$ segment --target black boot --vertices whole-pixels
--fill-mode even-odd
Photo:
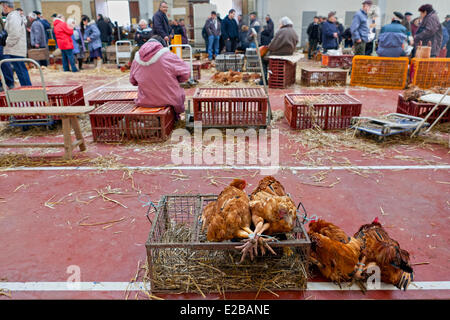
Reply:
[[[83,60],[82,59],[78,59],[78,64],[79,68],[77,69],[82,70]]]

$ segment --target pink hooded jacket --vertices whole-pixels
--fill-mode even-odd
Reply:
[[[168,48],[164,48],[159,42],[146,42],[137,53],[131,67],[130,82],[133,86],[138,86],[138,97],[135,101],[137,106],[146,107],[152,107],[173,106],[176,113],[182,113],[186,109],[184,108],[185,94],[184,89],[179,86],[179,84],[187,81],[190,76],[190,67],[176,55],[170,52]]]

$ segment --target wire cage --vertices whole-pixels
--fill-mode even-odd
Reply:
[[[428,89],[435,86],[448,87],[450,86],[450,58],[438,58],[422,59],[414,58],[411,62],[411,83],[423,89]]]
[[[311,243],[299,216],[296,220],[295,226],[292,232],[284,235],[274,235],[280,240],[270,243],[277,255],[273,255],[269,253],[252,261],[248,258],[241,264],[236,263],[240,260],[240,251],[234,248],[242,243],[237,240],[218,242],[208,242],[206,238],[206,227],[203,231],[201,217],[203,208],[212,201],[217,200],[217,195],[164,195],[157,206],[151,205],[148,210],[147,215],[151,224],[151,230],[146,244],[148,271],[147,277],[150,282],[151,291],[165,293],[185,293],[189,292],[212,293],[269,290],[289,290],[300,291],[306,289],[308,274],[308,258]],[[153,220],[149,217],[154,214]]]
[[[332,69],[309,67],[303,67],[301,70],[301,86],[345,86],[347,80],[348,70],[340,69]]]
[[[242,54],[221,54],[216,57],[216,70],[221,72],[225,72],[230,70],[235,71],[241,72],[243,70],[244,62],[244,55]]]

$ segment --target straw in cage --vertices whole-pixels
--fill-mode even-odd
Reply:
[[[258,296],[260,291],[268,291],[277,296],[272,290],[302,290],[306,288],[308,275],[307,258],[304,252],[297,252],[291,255],[285,255],[281,252],[276,256],[267,256],[260,258],[253,262],[249,261],[243,264],[236,264],[240,259],[239,251],[221,250],[195,250],[184,248],[171,248],[169,249],[152,249],[153,261],[153,272],[152,276],[154,285],[153,291],[165,291],[186,293],[195,292],[204,295],[213,292],[223,294],[228,291],[256,291]],[[170,226],[162,236],[161,242],[189,242],[192,236],[191,228],[185,224],[170,223]]]

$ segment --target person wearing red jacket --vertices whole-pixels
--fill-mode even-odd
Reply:
[[[74,25],[69,26],[65,21],[65,19],[62,15],[58,15],[55,19],[53,25],[54,23],[54,30],[57,43],[58,47],[62,53],[62,58],[63,70],[66,72],[70,71],[69,66],[70,65],[72,72],[79,72],[75,64],[75,61],[73,53],[74,48],[72,38]]]

